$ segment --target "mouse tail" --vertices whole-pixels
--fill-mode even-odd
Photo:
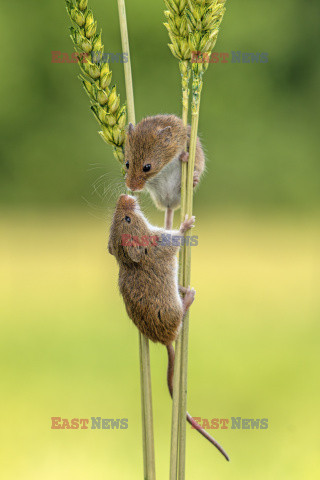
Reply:
[[[186,418],[190,425],[195,429],[205,438],[218,449],[221,454],[225,457],[227,461],[230,461],[229,457],[225,451],[215,439],[210,435],[193,419],[191,415],[187,412]],[[173,378],[174,372],[175,352],[172,344],[166,345],[168,356],[167,382],[169,391],[172,398],[173,396]]]

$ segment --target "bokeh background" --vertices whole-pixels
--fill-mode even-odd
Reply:
[[[302,8],[299,0],[284,0],[272,4],[265,0],[231,0],[215,51],[268,52],[268,64],[212,64],[206,74],[199,129],[208,156],[208,171],[195,200],[199,246],[193,250],[192,284],[198,290],[191,317],[188,403],[190,414],[204,418],[269,418],[269,430],[220,430],[213,432],[232,457],[229,465],[194,431],[188,429],[187,478],[252,479],[319,479],[319,254],[319,96],[320,68],[318,42],[319,1],[311,0]],[[137,331],[128,319],[116,287],[117,269],[114,259],[105,251],[111,212],[122,185],[118,167],[108,146],[97,136],[98,129],[79,81],[76,64],[51,64],[52,51],[73,52],[68,33],[69,22],[63,2],[38,2],[33,0],[3,4],[0,22],[3,39],[1,88],[0,205],[1,412],[0,475],[8,480],[44,479],[142,479],[141,429]],[[158,113],[180,112],[180,89],[177,63],[168,50],[162,0],[127,2],[137,118]],[[157,478],[168,478],[169,461],[171,402],[165,386],[166,354],[162,346],[151,345]],[[81,431],[51,431],[51,416],[67,418],[129,418],[129,430]],[[91,0],[91,5],[102,29],[107,52],[121,52],[116,0]],[[141,198],[145,211],[153,222],[163,223],[147,196]],[[112,64],[116,84],[125,99],[122,64]]]

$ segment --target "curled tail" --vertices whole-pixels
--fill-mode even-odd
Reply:
[[[219,450],[221,454],[225,457],[228,462],[229,458],[225,451],[216,440],[212,437],[194,420],[188,412],[186,416],[187,420],[191,425],[196,430]],[[171,397],[173,397],[173,378],[174,370],[175,352],[171,343],[170,345],[166,345],[167,350],[168,354],[168,360],[167,379],[168,387]]]

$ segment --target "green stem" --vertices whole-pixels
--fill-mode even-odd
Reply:
[[[170,480],[176,480],[177,478],[178,459],[179,435],[179,417],[180,389],[180,379],[181,357],[181,337],[180,335],[176,342],[175,347],[175,363],[174,368],[173,389],[172,412],[171,440],[170,463]]]
[[[141,334],[141,349],[142,363],[143,379],[144,401],[144,405],[143,412],[145,416],[144,423],[145,421],[146,451],[146,467],[145,480],[156,480],[155,467],[154,442],[153,429],[152,395],[151,388],[150,356],[149,349],[149,340]]]
[[[143,335],[139,332],[139,349],[140,371],[140,376],[141,398],[141,407],[142,427],[142,431],[143,453],[144,475],[144,479],[147,479],[147,468],[148,470],[147,461],[147,449],[146,436],[146,432],[145,415],[146,417],[145,408],[145,399],[144,378],[143,363],[142,348],[142,343]]]
[[[189,125],[188,124],[188,118],[189,96],[189,85],[191,69],[188,61],[181,61],[180,64],[181,79],[182,85],[182,119],[185,126]],[[187,163],[182,161],[181,170],[181,220],[183,221],[185,216],[186,204],[186,199],[187,177]]]
[[[183,326],[181,334],[181,367],[180,390],[180,412],[179,457],[179,469],[178,480],[185,480],[186,433],[187,396],[188,349],[189,319],[189,313],[187,313],[184,318]],[[202,74],[193,74],[192,97],[192,116],[188,167],[187,180],[186,203],[186,213],[189,217],[192,216],[193,202],[193,178],[196,150],[200,102],[202,86]],[[185,247],[185,254],[183,274],[184,286],[186,287],[190,285],[191,273],[191,248],[189,245]]]
[[[127,23],[126,15],[125,0],[118,0],[118,5],[120,24],[121,37],[122,45],[122,49],[123,53],[127,53],[127,62],[124,62],[125,83],[126,89],[127,108],[128,114],[128,121],[135,125],[135,115],[134,98],[133,89],[132,74],[130,54]]]
[[[155,469],[154,442],[153,427],[152,398],[150,362],[149,343],[148,339],[139,332],[139,345],[141,396],[142,430],[144,470],[144,480],[156,480]],[[127,53],[127,60],[124,64],[125,79],[127,103],[128,117],[128,121],[135,125],[135,114],[133,88],[132,74],[130,56],[128,33],[125,4],[125,0],[118,0],[118,6],[120,25],[121,36],[123,53]]]
[[[181,396],[180,389],[180,376],[182,348],[181,334],[176,341],[175,346],[175,361],[173,385],[172,415],[171,438],[170,465],[170,480],[175,480],[177,479],[179,443],[179,422],[180,400]],[[185,126],[187,126],[188,122],[189,92],[190,70],[189,61],[181,61],[180,66],[182,89],[182,119]],[[181,168],[181,220],[185,219],[186,209],[187,175],[187,163],[182,161]],[[184,286],[184,270],[185,248],[184,246],[180,248],[179,257],[179,284]]]

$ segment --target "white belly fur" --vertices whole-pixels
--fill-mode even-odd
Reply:
[[[146,187],[157,206],[162,209],[170,208],[174,209],[178,208],[180,204],[181,186],[181,162],[178,156],[164,167],[156,176],[152,178],[146,183]]]

